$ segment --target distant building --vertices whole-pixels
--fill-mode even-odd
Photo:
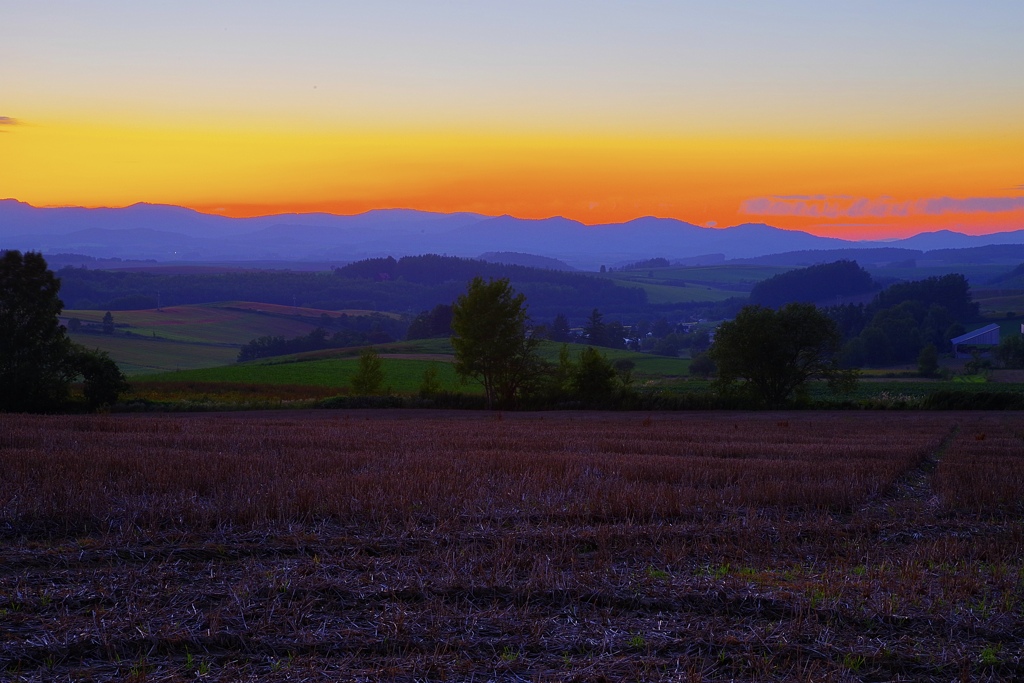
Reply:
[[[991,324],[986,326],[964,334],[950,340],[953,348],[954,357],[959,358],[969,358],[972,354],[963,347],[972,348],[980,346],[994,346],[999,344],[1000,340],[1000,328],[998,324]]]

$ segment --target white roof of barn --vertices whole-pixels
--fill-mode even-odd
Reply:
[[[952,344],[964,344],[994,332],[998,334],[999,328],[999,324],[991,324],[986,326],[964,334],[950,340]],[[979,342],[977,343],[997,343],[995,342]]]

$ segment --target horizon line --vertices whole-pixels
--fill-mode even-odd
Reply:
[[[671,221],[706,230],[727,230],[745,226],[764,226],[777,230],[804,234],[822,239],[831,239],[852,244],[897,242],[923,235],[946,233],[970,237],[983,237],[1022,231],[1024,227],[974,235],[947,229],[927,230],[903,237],[851,239],[829,235],[821,235],[796,228],[786,228],[763,222],[747,222],[724,226],[700,224],[669,216],[642,215],[620,222],[588,223],[558,214],[537,218],[528,218],[507,214],[485,214],[472,211],[457,211],[447,212],[405,207],[377,207],[354,213],[341,213],[323,210],[317,211],[284,211],[240,216],[224,214],[210,209],[202,209],[185,205],[146,201],[139,201],[119,206],[102,205],[88,206],[74,204],[38,205],[12,197],[4,197],[0,201],[12,201],[39,210],[66,209],[101,210],[123,210],[138,206],[162,207],[187,210],[201,215],[236,220],[244,220],[293,215],[298,216],[315,216],[352,217],[387,211],[404,211],[441,216],[468,215],[479,216],[484,219],[509,218],[521,221],[539,221],[560,219],[576,223],[585,227],[620,226],[640,220],[649,219]]]

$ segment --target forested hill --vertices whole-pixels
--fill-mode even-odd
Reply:
[[[232,300],[241,300],[329,309],[360,309],[416,313],[441,303],[450,304],[465,290],[467,282],[477,275],[487,278],[509,278],[514,288],[526,295],[534,319],[549,319],[560,313],[573,317],[586,317],[595,307],[609,315],[634,314],[647,306],[646,294],[643,289],[619,286],[606,279],[585,275],[451,257],[429,255],[416,257],[373,259],[357,262],[331,272],[317,273],[270,271],[184,275],[66,268],[58,271],[65,308],[123,310],[155,308],[158,302],[165,306]]]
[[[832,263],[816,265],[805,268],[784,272],[757,283],[750,292],[750,303],[772,307],[777,307],[790,302],[824,303],[833,304],[844,298],[868,294],[878,289],[870,274],[862,268],[855,261],[842,260]]]
[[[368,279],[396,279],[423,284],[435,284],[448,281],[467,282],[478,275],[487,278],[507,278],[515,284],[531,282],[547,282],[571,286],[584,284],[591,286],[611,285],[608,280],[572,272],[472,259],[427,254],[419,256],[404,257],[397,260],[391,257],[368,259],[343,266],[335,271],[338,276]]]

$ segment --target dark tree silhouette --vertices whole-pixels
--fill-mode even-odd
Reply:
[[[466,293],[459,297],[453,309],[452,327],[453,331],[452,344],[455,351],[455,369],[461,377],[475,379],[483,385],[488,408],[513,406],[525,386],[540,370],[540,363],[535,350],[540,341],[531,334],[524,295],[515,293],[507,279],[485,281],[479,276],[470,281]]]
[[[385,376],[382,361],[374,349],[366,348],[361,352],[357,370],[351,380],[351,386],[354,394],[363,396],[380,394],[384,387]]]
[[[834,322],[812,305],[793,303],[776,310],[758,306],[745,306],[734,320],[722,324],[717,331],[714,342],[708,354],[718,367],[718,385],[727,391],[736,390],[745,393],[757,403],[772,408],[783,407],[794,394],[803,392],[811,378],[828,379],[831,389],[840,390],[850,389],[857,376],[853,372],[840,369],[836,358],[841,339]]]
[[[43,255],[33,252],[6,251],[0,258],[0,388],[0,412],[50,412],[62,409],[67,402],[70,384],[80,375],[84,375],[86,399],[91,407],[116,401],[119,393],[127,387],[123,374],[105,354],[88,351],[70,341],[58,318],[63,308],[63,301],[59,298],[60,280],[49,270]]]
[[[607,327],[603,321],[603,314],[596,308],[594,308],[584,328],[584,332],[589,343],[595,346],[608,346],[608,332]]]
[[[552,341],[561,342],[567,342],[571,340],[571,329],[567,317],[563,314],[559,313],[555,317],[548,331],[548,336]]]

